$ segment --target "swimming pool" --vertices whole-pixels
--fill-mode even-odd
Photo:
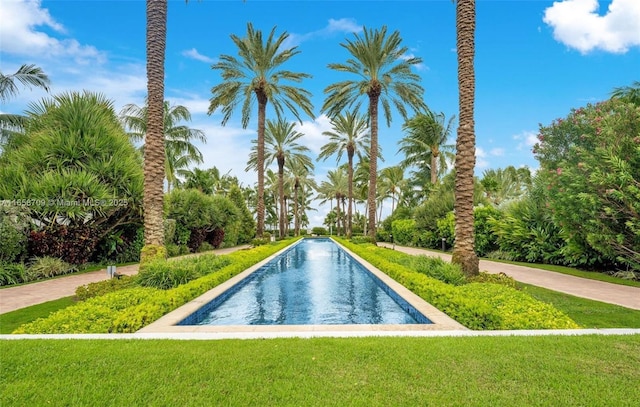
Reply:
[[[292,325],[389,324],[393,325],[412,324],[431,324],[431,321],[330,239],[304,239],[273,259],[182,320],[176,325]]]

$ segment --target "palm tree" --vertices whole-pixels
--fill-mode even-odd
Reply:
[[[164,106],[164,65],[166,41],[167,0],[147,0],[146,5],[147,84],[148,109],[145,141],[144,162],[144,199],[143,197],[145,246],[141,256],[141,261],[154,258],[164,254],[164,242],[163,207],[164,198],[163,189],[163,183],[165,171],[165,159],[163,130]]]
[[[368,125],[365,117],[358,115],[354,110],[337,116],[331,119],[332,131],[324,131],[323,135],[328,136],[330,141],[322,147],[318,159],[326,160],[330,156],[336,154],[336,159],[338,164],[346,150],[348,162],[348,208],[347,221],[348,223],[346,235],[350,238],[352,233],[353,177],[354,168],[353,159],[356,153],[360,159],[362,157],[362,153],[367,151],[370,141],[370,137],[367,131]]]
[[[409,133],[399,142],[400,146],[399,151],[405,155],[405,159],[402,162],[403,167],[417,166],[419,170],[428,163],[430,170],[430,180],[431,184],[436,184],[439,174],[443,173],[447,166],[447,159],[453,157],[454,146],[445,144],[450,136],[453,128],[455,116],[452,116],[445,125],[445,117],[444,113],[435,114],[431,110],[427,109],[424,113],[419,114],[405,122],[403,129]]]
[[[340,235],[340,219],[342,218],[341,213],[340,206],[347,194],[347,189],[348,189],[345,169],[342,165],[335,170],[328,171],[326,181],[322,181],[319,190],[321,198],[324,198],[325,203],[327,199],[331,202],[334,198],[336,201],[336,217],[338,224],[337,231],[337,235]],[[346,229],[343,222],[343,230]]]
[[[4,103],[18,95],[19,91],[18,87],[15,82],[17,82],[30,89],[34,87],[43,89],[48,92],[50,81],[48,77],[43,71],[42,69],[33,64],[29,65],[24,64],[15,73],[6,75],[0,72],[0,102]]]
[[[411,71],[411,66],[421,63],[421,58],[415,57],[406,58],[407,47],[401,45],[402,40],[398,30],[387,36],[387,29],[384,25],[380,30],[364,29],[363,37],[355,34],[355,40],[341,44],[354,57],[343,64],[337,63],[329,64],[329,68],[339,71],[357,75],[361,80],[348,80],[332,84],[325,89],[327,96],[322,109],[328,113],[329,117],[334,117],[347,108],[355,107],[358,111],[361,104],[360,96],[366,95],[368,102],[368,116],[370,123],[371,142],[370,149],[370,166],[368,200],[369,214],[369,236],[375,240],[375,220],[378,136],[378,106],[381,102],[387,125],[391,124],[391,105],[395,106],[405,121],[407,117],[406,104],[416,111],[426,107],[422,99],[424,91],[419,83],[420,77]]]
[[[404,169],[400,166],[393,166],[382,169],[379,179],[380,193],[381,197],[391,197],[392,203],[391,213],[393,214],[397,202],[399,202],[401,198],[401,194],[407,183],[407,181],[404,177]]]
[[[310,92],[299,87],[282,84],[283,81],[301,82],[305,78],[312,77],[308,74],[281,70],[281,66],[299,52],[297,48],[281,49],[282,44],[289,36],[286,32],[275,38],[275,26],[271,31],[266,41],[263,41],[262,32],[253,28],[252,24],[248,23],[246,37],[241,38],[231,34],[232,40],[238,48],[239,59],[229,55],[220,55],[220,61],[212,66],[213,69],[220,70],[223,82],[213,87],[208,113],[212,114],[220,107],[223,114],[222,125],[226,124],[238,104],[242,105],[242,128],[247,128],[250,118],[250,113],[254,94],[258,103],[257,171],[258,175],[257,236],[261,238],[264,230],[264,163],[265,123],[267,102],[271,102],[278,117],[282,117],[285,107],[301,122],[298,107],[312,118],[313,116]]]
[[[474,186],[475,150],[474,109],[475,87],[474,55],[475,51],[475,0],[456,0],[456,21],[457,43],[459,100],[459,124],[456,145],[455,167],[456,171],[455,188],[455,243],[452,255],[452,262],[460,265],[464,273],[469,276],[479,274],[479,260],[474,250],[474,215],[473,208]]]
[[[177,172],[188,167],[192,164],[203,164],[203,155],[192,143],[193,139],[206,144],[206,137],[203,131],[190,128],[183,124],[178,124],[182,121],[191,122],[191,114],[186,106],[178,105],[173,106],[167,101],[163,102],[163,125],[165,160],[165,177],[168,182],[168,192],[177,182]],[[120,114],[122,123],[129,131],[130,138],[133,142],[144,140],[146,145],[148,106],[140,107],[134,104],[129,104],[124,106]]]
[[[306,198],[312,190],[316,189],[317,187],[315,180],[310,177],[310,168],[306,167],[301,161],[287,161],[286,165],[287,165],[291,179],[290,183],[293,187],[294,191],[294,228],[295,236],[299,236],[300,232],[300,220],[304,215],[306,208]]]
[[[18,94],[19,90],[16,81],[30,89],[34,87],[41,88],[48,92],[50,81],[47,75],[38,67],[34,65],[22,65],[15,73],[6,75],[0,72],[0,103],[5,103]],[[21,133],[24,127],[25,116],[14,114],[0,113],[0,144],[1,152],[11,142],[13,137]]]
[[[636,105],[640,106],[640,81],[634,81],[631,86],[627,86],[615,88],[614,89],[611,94],[611,98],[619,98],[627,101]]]
[[[313,164],[311,160],[305,153],[309,151],[309,148],[298,143],[298,140],[305,135],[299,132],[294,129],[295,123],[279,118],[277,121],[267,120],[266,124],[264,145],[265,159],[263,160],[265,168],[275,161],[278,166],[278,184],[280,208],[279,227],[280,238],[284,238],[285,234],[284,227],[286,216],[284,201],[284,172],[285,164],[289,163],[302,166],[309,170],[313,169]],[[256,170],[259,166],[258,149],[254,146],[247,166],[246,171],[252,169]]]

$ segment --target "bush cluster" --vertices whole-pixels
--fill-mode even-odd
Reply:
[[[76,267],[58,258],[46,257],[32,259],[30,263],[26,265],[22,263],[6,263],[0,262],[0,286],[15,284],[19,284],[58,276],[73,273],[78,271]]]
[[[152,287],[135,287],[123,289],[92,298],[54,313],[46,318],[42,318],[20,327],[13,333],[31,334],[56,333],[116,333],[135,332],[169,312],[181,306],[283,248],[292,243],[292,239],[273,244],[265,245],[248,250],[239,251],[221,257],[226,257],[230,263],[222,268],[174,288],[165,290]],[[184,269],[186,264],[193,264],[193,257],[164,262],[162,266],[167,269]],[[162,262],[151,262],[145,265],[147,273],[155,267],[160,267]],[[210,259],[205,256],[200,265],[193,268],[205,267]]]

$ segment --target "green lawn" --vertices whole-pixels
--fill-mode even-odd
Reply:
[[[556,308],[564,312],[577,323],[586,328],[640,328],[640,310],[635,310],[619,306],[577,297],[535,286],[521,283],[517,285],[526,293],[539,300],[553,304]]]
[[[0,373],[0,397],[3,406],[43,406],[47,405],[102,406],[481,406],[636,406],[640,396],[640,336],[422,338],[342,338],[199,341],[160,340],[0,340],[2,367]]]

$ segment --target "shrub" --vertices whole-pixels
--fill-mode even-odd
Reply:
[[[200,252],[205,252],[214,250],[214,248],[211,244],[207,242],[203,242],[199,248],[198,248],[197,252],[202,253]]]
[[[4,286],[8,285],[19,284],[27,281],[27,274],[25,265],[21,263],[6,263],[0,262],[0,286]]]
[[[470,282],[487,283],[499,284],[507,286],[512,288],[517,289],[517,285],[516,280],[502,272],[495,274],[484,272],[480,272],[479,275],[471,277],[468,281]]]
[[[266,245],[270,243],[270,240],[266,238],[255,238],[250,242],[251,246],[257,246]]]
[[[27,269],[27,273],[29,281],[43,279],[76,272],[78,270],[70,264],[58,258],[48,257],[41,257],[33,260]]]
[[[414,237],[416,233],[415,220],[409,219],[404,219],[400,220],[396,220],[392,222],[392,227],[393,241],[401,245],[410,245],[414,244]]]
[[[174,239],[176,235],[176,220],[174,219],[164,219],[164,239],[165,243],[175,242],[174,241]]]
[[[374,239],[368,236],[355,236],[351,238],[351,242],[355,244],[363,244],[368,243],[370,244],[375,243]]]
[[[452,264],[436,257],[420,256],[415,256],[410,263],[410,267],[420,273],[425,274],[438,280],[453,285],[462,285],[466,283],[466,278],[459,265]]]
[[[20,262],[26,254],[27,233],[29,226],[29,220],[27,214],[24,209],[18,206],[6,206],[0,205],[0,262],[8,262],[6,263]]]
[[[212,253],[198,256],[193,256],[172,261],[159,260],[145,264],[140,269],[137,279],[138,284],[142,286],[151,287],[162,289],[169,289],[188,282],[219,269],[229,264],[231,260],[226,256],[218,256]]]
[[[132,287],[137,284],[136,277],[126,276],[122,276],[119,278],[113,278],[80,286],[76,290],[75,295],[77,300],[84,301],[90,298],[97,297],[112,292]]]
[[[325,227],[315,227],[313,228],[311,233],[317,235],[327,235],[328,233]]]
[[[172,257],[179,256],[181,253],[181,247],[175,244],[171,244],[171,243],[166,245],[167,253],[168,253],[168,257]]]
[[[502,216],[502,212],[491,206],[479,206],[474,209],[474,230],[475,242],[474,247],[478,256],[484,257],[489,253],[498,249],[497,238],[489,222],[490,219],[500,219]]]
[[[60,258],[72,264],[85,264],[90,258],[98,242],[99,237],[97,229],[86,226],[67,226],[55,224],[44,229],[37,231],[31,231],[28,238],[28,252],[30,257],[53,257]]]

